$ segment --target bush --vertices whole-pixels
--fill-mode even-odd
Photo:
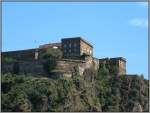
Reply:
[[[44,67],[45,72],[49,74],[54,68],[55,70],[55,68],[57,64],[57,63],[56,59],[50,59],[52,58],[45,60],[43,64],[43,69]]]
[[[82,53],[84,54],[80,56],[80,59],[85,60],[87,56],[88,57],[91,56],[85,53]]]
[[[117,79],[113,82],[112,86],[110,85],[111,79],[99,79],[99,78],[94,81],[86,81],[83,77],[79,76],[74,76],[73,78],[61,77],[63,78],[53,79],[43,77],[37,78],[39,77],[16,75],[6,74],[2,76],[2,92],[1,103],[2,111],[10,112],[15,111],[42,111],[46,112],[47,111],[64,111],[62,112],[69,111],[106,111],[106,112],[110,111],[121,112],[125,111],[127,112],[132,111],[135,103],[138,102],[142,108],[143,111],[149,111],[148,105],[149,99],[148,90],[149,90],[148,86],[148,82],[142,79],[136,78],[132,78],[132,82],[131,80],[129,84],[127,81],[128,79],[127,77],[123,79],[121,77]],[[123,85],[124,86],[131,87],[130,89],[128,88],[124,89]],[[142,87],[139,83],[142,82]],[[137,87],[138,84],[141,87]]]
[[[16,60],[10,57],[2,57],[2,62],[5,63],[12,63],[16,61]]]
[[[109,75],[109,71],[106,67],[105,65],[101,65],[101,67],[98,71],[97,79],[100,80],[107,79],[108,75]]]
[[[43,65],[43,69],[44,67],[45,72],[49,74],[54,68],[55,70],[55,68],[57,64],[57,60],[61,58],[62,58],[62,52],[58,49],[48,48],[50,49],[45,50],[47,51],[41,54],[43,61],[44,59]]]
[[[53,58],[57,59],[61,59],[62,57],[62,51],[59,49],[50,48],[46,49],[46,51],[42,53],[41,52],[41,56],[40,54],[41,58],[45,60],[46,59]]]

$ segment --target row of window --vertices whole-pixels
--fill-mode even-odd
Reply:
[[[69,53],[74,52],[79,52],[79,50],[77,49],[64,49],[64,53],[71,52]]]
[[[71,48],[74,47],[78,47],[79,45],[75,43],[71,44],[72,43],[68,44],[64,44],[64,48],[69,48],[67,47]]]
[[[79,56],[79,54],[75,53],[71,53],[69,54],[65,54],[65,56]]]
[[[79,50],[77,49],[64,49],[64,53],[66,54],[67,53],[79,53]],[[85,53],[92,54],[92,51],[90,49],[87,53],[87,51],[81,51],[81,53]]]

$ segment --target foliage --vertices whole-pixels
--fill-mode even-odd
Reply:
[[[91,56],[85,53],[84,53],[80,56],[80,60],[81,59],[85,60],[85,58]]]
[[[50,59],[46,59],[43,63],[43,68],[45,71],[45,72],[49,74],[54,68],[55,70],[56,64],[57,66],[56,59],[54,58],[48,58]]]
[[[88,92],[89,88],[87,90],[84,84],[80,84],[80,90],[82,90],[78,92],[78,89],[75,82],[73,81],[78,81],[78,80],[82,83],[83,81],[79,78],[72,78],[74,79],[66,78],[53,79],[47,78],[42,78],[44,77],[39,78],[27,75],[18,75],[4,74],[6,75],[2,75],[2,111],[89,111],[92,109],[89,108],[94,107],[94,105],[97,109],[99,104],[98,102],[92,103],[92,97],[88,96],[89,95],[85,93],[85,97],[82,99],[80,95],[83,89],[87,92]],[[77,106],[76,104],[80,105],[78,107],[74,107],[72,106]],[[90,102],[90,107],[87,108],[87,104],[88,106]],[[86,100],[89,99],[89,102]],[[84,105],[81,104],[85,103],[84,104]]]
[[[50,49],[48,49],[44,52],[41,54],[42,59],[44,60],[43,65],[43,67],[46,73],[50,73],[53,69],[55,69],[57,63],[55,62],[59,59],[62,58],[62,52],[58,49],[48,48]]]
[[[16,60],[10,57],[4,57],[3,55],[2,60],[2,62],[7,63],[13,63],[15,60],[16,62]]]
[[[102,80],[107,78],[109,74],[109,69],[105,67],[107,66],[103,65],[102,65],[100,69],[98,71],[97,79]]]
[[[43,52],[42,51],[40,55],[42,59],[53,58],[59,59],[62,58],[62,51],[60,49],[48,48],[49,49],[45,49],[47,50]]]
[[[63,78],[53,79],[45,77],[36,77],[28,75],[18,75],[6,74],[2,75],[1,84],[1,97],[2,95],[1,101],[1,105],[2,111],[11,111],[9,112],[16,111],[29,111],[36,112],[40,111],[46,112],[55,111],[59,112],[60,111],[66,112],[71,111],[100,111],[115,112],[113,111],[120,112],[118,111],[126,112],[138,110],[139,111],[149,111],[148,103],[149,97],[148,89],[149,89],[148,85],[148,81],[143,79],[142,77],[136,76],[129,76],[109,78],[109,74],[107,69],[104,67],[99,71],[96,76],[93,76],[92,80],[87,79],[83,76],[73,76],[73,78],[61,77]],[[97,74],[95,73],[90,73],[88,76],[91,74]]]

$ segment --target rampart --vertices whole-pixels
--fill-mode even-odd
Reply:
[[[13,51],[6,52],[2,52],[2,58],[5,57],[7,57],[15,59],[19,61],[23,61],[34,60],[35,56],[35,53],[36,49],[29,49],[25,50]]]
[[[41,76],[46,75],[56,77],[65,76],[70,77],[74,75],[80,75],[82,76],[86,68],[87,69],[88,69],[94,66],[94,69],[97,70],[99,65],[98,64],[98,60],[95,59],[95,60],[90,59],[82,60],[63,59],[59,60],[57,60],[56,66],[54,70],[49,74],[46,73],[44,69],[43,64],[44,61],[39,60],[25,61],[20,61],[9,63],[2,63],[2,73],[14,73],[14,69],[17,68],[18,72],[18,74],[26,74],[43,75]]]

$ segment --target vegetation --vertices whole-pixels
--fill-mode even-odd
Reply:
[[[1,92],[2,100],[1,99],[2,106],[1,104],[2,111],[35,111],[33,112],[42,111],[99,111],[108,111],[106,112],[121,111],[149,111],[148,100],[148,80],[144,80],[142,76],[127,76],[113,77],[109,78],[108,76],[110,76],[107,69],[104,67],[97,73],[92,69],[85,72],[83,76],[74,76],[71,78],[62,77],[64,78],[53,79],[44,77],[36,77],[28,75],[20,75],[6,74],[2,75],[1,88],[2,94]]]
[[[61,59],[62,57],[62,51],[59,49],[49,48],[45,50],[41,50],[40,53],[40,58],[43,59],[52,58]]]
[[[62,58],[62,52],[58,49],[49,48],[45,51],[43,53],[42,51],[40,55],[41,59],[43,59],[44,60],[43,65],[43,67],[46,73],[50,73],[53,69],[54,70],[57,64],[56,62],[57,60]]]
[[[81,61],[82,60],[83,60],[87,59],[85,58],[91,56],[85,53],[82,53],[84,54],[80,56]]]
[[[16,61],[14,58],[8,57],[2,57],[2,62],[5,63],[9,63],[7,64],[12,63]]]
[[[42,78],[38,78],[31,76],[19,75],[17,75],[6,74],[2,76],[2,111],[91,111],[95,108],[93,107],[100,109],[99,103],[96,99],[96,98],[90,96],[90,89],[91,89],[90,85],[86,85],[86,83],[80,78],[72,78],[74,79],[67,78],[53,79],[41,77]]]

